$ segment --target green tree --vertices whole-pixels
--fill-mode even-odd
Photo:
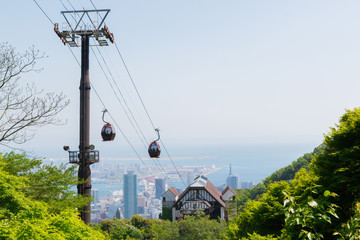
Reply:
[[[0,220],[8,219],[12,217],[17,214],[21,210],[23,210],[27,208],[31,201],[25,197],[25,194],[21,191],[25,186],[24,179],[19,177],[13,176],[3,171],[0,167]]]
[[[289,190],[291,196],[294,196],[296,201],[298,202],[303,201],[307,201],[308,197],[312,196],[314,187],[318,185],[317,180],[318,182],[318,177],[313,171],[302,168],[296,174],[294,179],[290,182],[290,186],[291,186]]]
[[[262,236],[256,233],[252,233],[254,234],[248,234],[248,236],[246,237],[241,238],[240,240],[275,240],[279,239],[272,236],[273,235]]]
[[[342,228],[337,232],[334,233],[334,235],[339,236],[344,240],[359,240],[360,238],[360,204],[358,201],[355,205],[355,209],[354,210],[355,214],[347,222],[342,224]]]
[[[132,216],[130,220],[131,225],[139,229],[139,230],[147,228],[148,225],[150,220],[142,217],[137,214],[133,216]]]
[[[286,198],[284,202],[285,216],[285,226],[282,237],[285,239],[305,239],[309,240],[316,239],[329,239],[333,234],[332,219],[337,218],[336,210],[337,206],[331,202],[332,198],[338,195],[327,190],[322,190],[321,186],[316,185],[308,189],[312,192],[307,193],[308,198],[298,202],[286,191],[284,191]]]
[[[115,225],[115,227],[111,229],[110,233],[111,239],[117,240],[126,239],[142,239],[142,235],[140,231],[135,227],[129,224],[127,224],[123,222],[119,222],[119,223]]]
[[[235,200],[237,205],[237,212],[242,212],[248,200],[256,200],[260,198],[267,190],[266,186],[262,183],[260,183],[256,185],[251,189],[237,189],[233,190],[236,192]]]
[[[48,203],[50,207],[49,211],[54,212],[59,212],[67,208],[81,208],[91,202],[92,198],[81,196],[77,196],[71,189],[72,187],[77,185],[79,181],[76,175],[76,166],[68,167],[62,163],[60,166],[48,165],[44,165],[42,160],[27,157],[26,154],[16,154],[13,152],[0,156],[0,168],[5,171],[14,176],[21,177],[26,184],[26,186],[22,190],[29,199],[42,201]]]
[[[44,202],[30,199],[26,195],[23,191],[26,187],[26,177],[22,176],[15,176],[4,171],[0,168],[0,239],[80,239],[104,239],[103,234],[92,229],[79,218],[75,209],[67,208],[58,213],[50,213],[48,204]]]
[[[315,173],[319,178],[318,183],[324,186],[332,192],[336,193],[340,196],[335,203],[340,207],[338,212],[341,219],[349,219],[351,215],[351,210],[355,201],[359,199],[360,193],[360,119],[360,109],[356,108],[353,110],[346,110],[345,114],[340,119],[339,123],[332,128],[330,128],[330,132],[325,135],[324,144],[324,152],[318,155],[312,163],[312,167]]]
[[[284,181],[271,183],[268,187],[268,191],[261,196],[258,200],[249,200],[245,206],[243,210],[236,219],[229,224],[232,228],[230,231],[233,236],[236,231],[236,236],[238,238],[246,237],[250,234],[255,232],[263,236],[268,235],[275,235],[279,236],[284,223],[283,204],[284,198],[283,191],[289,189],[289,184]],[[238,229],[237,232],[232,224],[236,223]]]
[[[179,231],[178,226],[179,226],[178,222],[172,222],[168,220],[152,219],[151,220],[150,219],[146,228],[142,230],[143,238],[146,239],[170,240],[178,240],[179,238]]]
[[[141,239],[143,238],[140,230],[130,224],[130,221],[126,219],[122,220],[118,219],[115,219],[111,220],[105,220],[101,221],[100,226],[103,231],[107,232],[111,239],[117,239],[115,240],[126,239]]]
[[[225,237],[226,223],[222,220],[217,221],[215,220],[210,220],[209,217],[201,213],[191,216],[185,216],[184,220],[178,222],[179,235],[178,239],[182,239],[186,240],[191,239],[221,239]]]

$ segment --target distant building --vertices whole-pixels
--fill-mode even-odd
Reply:
[[[145,213],[145,209],[144,206],[138,206],[138,214],[144,214]]]
[[[124,219],[123,213],[122,212],[120,208],[117,208],[116,211],[114,219],[115,218],[120,219]]]
[[[165,191],[165,179],[161,178],[155,178],[155,198],[157,199],[161,199],[161,198]]]
[[[146,205],[146,198],[144,197],[139,197],[138,199],[137,197],[137,202],[138,208],[140,206],[145,207]]]
[[[110,219],[117,218],[122,219],[123,217],[121,211],[121,210],[117,204],[111,204],[107,206],[106,214],[107,213],[106,219]]]
[[[230,165],[230,169],[229,176],[228,176],[226,181],[226,185],[231,187],[233,189],[238,189],[239,187],[239,176],[237,175],[233,175],[231,171],[231,163]]]
[[[254,182],[241,182],[240,187],[243,189],[252,189],[254,184]]]
[[[228,208],[226,208],[229,201],[231,201],[236,194],[229,186],[221,193],[205,176],[201,175],[194,179],[192,183],[180,194],[172,187],[163,194],[162,205],[162,219],[166,219],[174,221],[178,219],[182,219],[186,215],[191,215],[199,211],[201,211],[210,216],[210,219],[226,219]]]
[[[162,219],[171,220],[172,220],[172,208],[178,198],[179,193],[174,187],[170,187],[162,196]]]
[[[226,180],[227,184],[226,185],[231,187],[233,189],[238,189],[239,187],[239,179],[238,175],[229,175],[227,178],[227,182]]]
[[[97,189],[93,189],[95,190],[92,190],[92,195],[94,199],[93,201],[94,203],[98,203],[99,201],[99,194]]]
[[[237,205],[236,201],[232,201],[236,199],[236,192],[229,186],[227,186],[222,192],[222,198],[226,203],[225,218],[227,221],[237,217]]]
[[[129,171],[128,173],[124,175],[124,181],[123,185],[124,195],[124,204],[125,208],[124,215],[125,218],[130,219],[133,215],[137,214],[137,209],[138,211],[137,204],[137,176],[132,172],[134,171]]]

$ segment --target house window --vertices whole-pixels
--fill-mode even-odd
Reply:
[[[165,196],[164,198],[163,196],[163,202],[167,201],[166,200]]]

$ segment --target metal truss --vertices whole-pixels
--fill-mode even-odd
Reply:
[[[94,38],[97,42],[99,46],[108,46],[108,40],[112,43],[114,43],[114,37],[104,22],[107,16],[111,9],[100,9],[98,10],[85,10],[63,11],[61,13],[64,17],[66,21],[63,25],[62,31],[60,31],[58,23],[55,23],[54,30],[59,37],[62,41],[64,45],[69,44],[70,47],[79,47],[80,45],[77,40],[80,36],[87,35]]]

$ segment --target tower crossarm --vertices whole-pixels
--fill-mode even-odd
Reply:
[[[55,33],[59,36],[64,45],[69,44],[70,47],[79,47],[80,45],[77,41],[77,36],[81,36],[86,35],[94,38],[98,43],[94,45],[104,46],[108,46],[108,40],[112,43],[114,43],[114,36],[109,30],[104,21],[111,9],[99,9],[97,10],[84,10],[64,11],[60,13],[64,16],[66,22],[62,25],[64,29],[60,32],[58,23],[55,23],[54,29]]]

